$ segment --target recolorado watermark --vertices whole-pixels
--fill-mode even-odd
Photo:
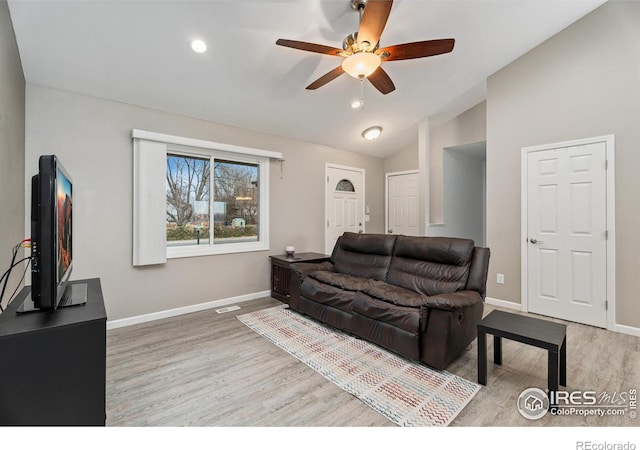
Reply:
[[[599,392],[587,390],[583,391],[553,391],[549,393],[537,388],[528,388],[521,393],[517,401],[517,409],[523,417],[532,420],[537,420],[548,414],[556,416],[595,416],[599,417],[612,416],[626,416],[630,419],[637,419],[637,389],[631,389],[624,391],[607,391]],[[591,447],[589,448],[583,447],[584,450],[616,450],[616,447],[606,448]]]
[[[576,441],[576,450],[636,450],[636,444],[628,441],[624,443],[601,442],[583,441]]]

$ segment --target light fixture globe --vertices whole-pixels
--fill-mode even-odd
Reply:
[[[345,58],[342,63],[342,68],[346,73],[355,78],[365,78],[372,74],[381,64],[381,58],[374,53],[368,52],[358,52]]]
[[[380,135],[382,130],[382,127],[378,126],[375,126],[368,128],[362,132],[362,136],[366,139],[369,140],[373,140],[377,139]]]

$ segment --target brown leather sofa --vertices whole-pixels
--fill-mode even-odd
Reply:
[[[482,316],[490,252],[488,248],[475,247],[473,240],[441,237],[414,237],[395,235],[345,233],[338,239],[329,261],[321,263],[296,263],[291,266],[298,277],[292,277],[290,308],[337,328],[372,342],[410,359],[422,362],[437,369],[445,369],[476,338],[476,325]]]

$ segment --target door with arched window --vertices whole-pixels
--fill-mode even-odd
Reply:
[[[365,231],[364,212],[364,169],[326,164],[325,211],[326,230],[325,235],[325,253],[331,254],[337,238],[345,232],[357,232],[361,233]]]

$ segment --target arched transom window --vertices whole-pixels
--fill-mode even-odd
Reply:
[[[346,179],[341,179],[337,184],[335,189],[336,191],[349,192],[355,192],[355,190],[354,186],[352,182]]]

